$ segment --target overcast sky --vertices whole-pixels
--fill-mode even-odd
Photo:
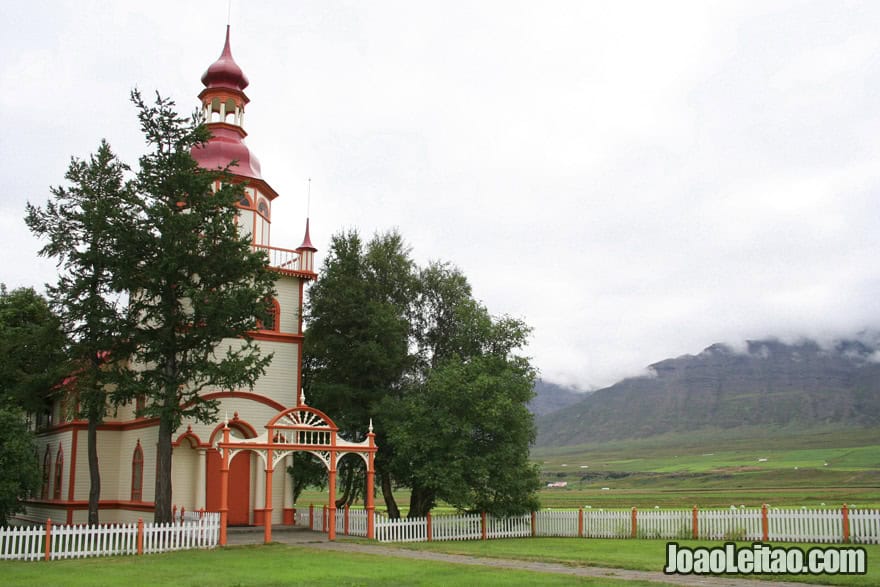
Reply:
[[[420,262],[438,258],[459,265],[490,312],[518,316],[535,328],[528,351],[545,379],[587,388],[606,385],[667,357],[698,352],[710,343],[763,337],[842,336],[880,324],[880,2],[509,2],[258,1],[232,2],[232,53],[251,81],[245,125],[251,150],[260,160],[264,177],[281,195],[273,207],[272,245],[294,249],[302,240],[308,177],[312,178],[311,221],[313,243],[324,252],[332,233],[353,226],[365,234],[398,227]],[[222,0],[123,2],[6,2],[0,27],[0,244],[5,252],[0,279],[10,286],[39,285],[55,279],[54,263],[36,256],[39,245],[23,224],[24,202],[44,203],[50,185],[60,185],[71,156],[86,157],[103,137],[132,165],[144,148],[128,93],[134,87],[171,96],[187,114],[197,106],[201,74],[221,53],[228,8]]]

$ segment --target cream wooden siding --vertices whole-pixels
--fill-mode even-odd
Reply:
[[[191,510],[195,508],[197,479],[199,475],[204,475],[204,471],[200,471],[198,450],[192,448],[189,441],[185,440],[178,446],[173,448],[172,463],[172,504]]]
[[[299,323],[300,302],[299,295],[299,287],[300,279],[285,276],[280,278],[276,281],[277,299],[279,303],[280,317],[280,331],[284,333],[298,333]]]

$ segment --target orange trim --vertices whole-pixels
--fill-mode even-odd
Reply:
[[[193,432],[190,425],[185,432],[178,436],[177,440],[171,443],[173,447],[179,447],[184,439],[189,438],[194,439],[196,447],[206,447],[211,445],[206,444],[202,442],[198,435]]]
[[[279,411],[283,411],[287,409],[287,407],[272,399],[255,393],[235,391],[230,391],[226,392],[218,392],[207,394],[201,397],[205,399],[215,399],[234,398],[251,400],[271,407]]]
[[[257,436],[256,429],[248,422],[239,418],[236,413],[236,417],[228,422],[230,428],[236,428],[243,433],[248,434],[247,438],[253,438]],[[211,447],[215,446],[216,442],[215,440],[218,433],[222,433],[224,426],[222,422],[215,427],[210,436],[209,446]]]
[[[248,337],[252,339],[270,342],[279,342],[294,343],[302,340],[303,336],[299,334],[275,332],[268,330],[260,330],[258,331],[253,331],[248,333]]]
[[[69,471],[69,480],[68,499],[73,500],[75,496],[75,488],[76,468],[78,444],[78,432],[75,428],[72,433],[71,446],[71,463]]]
[[[316,273],[310,271],[306,271],[286,269],[276,267],[268,266],[267,269],[274,272],[287,276],[298,277],[302,279],[309,280],[317,280],[318,277]]]
[[[153,502],[135,502],[119,500],[101,500],[99,503],[99,509],[119,509],[141,511],[153,511],[155,506]],[[56,508],[67,508],[75,511],[88,509],[88,500],[47,500],[25,499],[24,502],[28,504]]]

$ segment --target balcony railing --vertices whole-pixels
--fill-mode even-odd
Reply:
[[[267,253],[269,260],[269,266],[273,268],[291,271],[302,271],[300,253],[293,250],[286,249],[264,245],[253,244],[254,250],[261,250]]]

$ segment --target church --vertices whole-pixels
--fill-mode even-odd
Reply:
[[[239,231],[252,239],[252,247],[266,251],[270,267],[277,276],[273,318],[252,334],[264,353],[274,353],[274,359],[252,390],[224,390],[203,395],[220,401],[218,423],[185,422],[174,434],[172,484],[174,505],[189,510],[225,511],[228,525],[292,524],[294,520],[291,479],[286,471],[293,452],[280,452],[273,460],[257,449],[231,451],[224,462],[219,444],[225,436],[232,441],[266,440],[266,425],[299,408],[308,411],[301,393],[303,325],[302,316],[304,287],[317,277],[307,218],[303,242],[295,249],[276,247],[271,242],[272,204],[279,195],[262,176],[259,162],[245,143],[244,113],[249,100],[244,91],[250,81],[232,57],[228,25],[221,55],[202,75],[201,112],[213,138],[191,153],[201,168],[214,169],[238,162],[231,170],[233,181],[245,183],[245,195],[238,204]],[[136,416],[137,404],[110,407],[97,435],[101,481],[100,518],[102,523],[129,522],[153,516],[158,420]],[[38,456],[43,476],[41,488],[27,502],[27,512],[17,518],[25,522],[87,523],[89,479],[85,420],[70,419],[59,400],[38,426]],[[335,473],[335,461],[316,449],[312,450]],[[309,421],[322,421],[319,413]]]

